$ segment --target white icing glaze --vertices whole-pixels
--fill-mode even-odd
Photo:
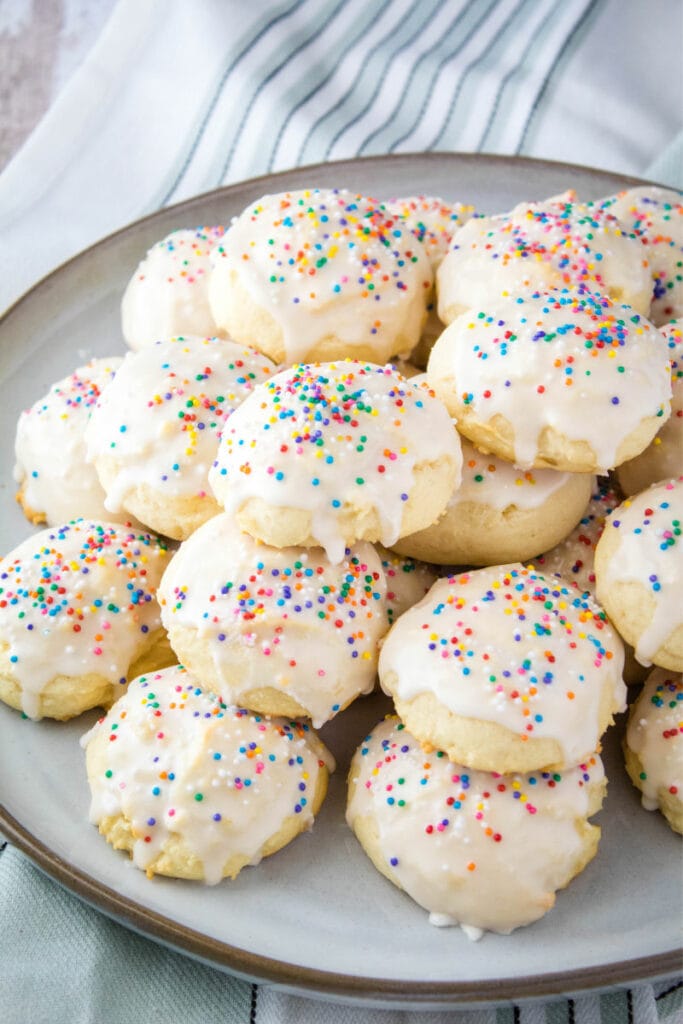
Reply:
[[[176,625],[197,630],[199,646],[209,649],[223,696],[232,703],[249,703],[244,695],[254,688],[271,687],[298,701],[318,728],[361,693],[371,692],[375,682],[378,642],[388,628],[385,581],[380,558],[370,544],[361,542],[352,548],[338,565],[331,565],[321,548],[271,548],[241,533],[230,516],[222,514],[206,522],[180,548],[161,581],[159,596],[164,624],[171,633]],[[176,649],[179,658],[190,670],[199,671],[192,661],[192,650]]]
[[[109,734],[105,773],[90,778],[92,797],[89,819],[97,825],[103,818],[123,814],[130,822],[136,839],[132,856],[137,867],[146,870],[173,836],[181,837],[202,864],[205,881],[213,885],[221,880],[225,863],[235,854],[247,855],[251,864],[258,863],[264,843],[279,831],[287,817],[301,815],[302,830],[312,825],[311,800],[321,764],[334,768],[334,760],[307,724],[255,715],[222,702],[220,698],[203,691],[192,676],[179,666],[133,680],[127,692],[81,741],[86,748],[100,733]]]
[[[215,456],[221,429],[233,410],[272,372],[273,364],[262,354],[221,338],[175,337],[127,354],[114,380],[95,406],[86,430],[87,458],[93,463],[101,457],[116,459],[117,475],[107,489],[106,507],[115,512],[125,507],[127,493],[136,486],[146,484],[159,495],[205,497],[208,492],[207,475]]]
[[[438,269],[437,280],[438,308],[441,319],[446,321],[448,308],[470,309],[481,306],[504,295],[514,295],[528,289],[583,285],[620,297],[642,313],[650,311],[651,275],[641,246],[608,211],[576,203],[564,196],[541,203],[520,204],[509,213],[493,217],[473,218],[454,233],[450,250]]]
[[[602,534],[606,519],[621,501],[620,497],[610,484],[609,479],[605,477],[600,479],[582,519],[565,539],[549,551],[531,560],[538,570],[546,575],[556,574],[575,583],[581,591],[595,592],[594,558],[596,545]]]
[[[104,506],[105,495],[94,468],[86,463],[85,430],[90,414],[104,387],[108,385],[122,361],[119,357],[92,360],[52,386],[46,395],[21,414],[17,426],[15,449],[16,460],[14,478],[21,485],[23,502],[30,512],[44,515],[48,524],[57,525],[78,517],[111,519]]]
[[[577,827],[593,811],[604,785],[604,771],[599,755],[591,755],[582,765],[561,773],[497,774],[472,770],[451,762],[437,751],[427,754],[397,719],[390,718],[379,724],[357,750],[350,770],[351,789],[346,818],[352,828],[356,819],[372,819],[377,828],[381,853],[392,875],[415,901],[430,912],[430,923],[440,926],[459,923],[472,940],[480,937],[482,928],[505,933],[539,918],[553,905],[555,890],[567,883],[583,859],[582,841]]]
[[[450,343],[449,372],[460,400],[486,423],[499,413],[514,429],[514,463],[529,469],[536,458],[539,436],[549,426],[573,441],[588,441],[596,457],[598,473],[614,467],[619,445],[648,417],[660,417],[662,424],[669,414],[671,389],[667,343],[658,330],[632,310],[584,290],[562,289],[549,292],[491,301],[478,312],[473,310],[457,318],[436,343],[427,372],[431,384],[436,386],[435,354]]]
[[[278,374],[261,387],[234,412],[224,430],[209,481],[219,502],[233,514],[251,497],[260,497],[270,506],[303,509],[312,513],[312,533],[334,563],[342,559],[346,543],[340,531],[339,517],[345,506],[377,509],[383,534],[377,539],[389,547],[401,534],[402,508],[414,486],[416,465],[441,459],[448,460],[442,469],[456,484],[460,473],[461,451],[447,411],[438,400],[388,367],[348,360],[333,363],[300,365]]]
[[[638,698],[631,709],[626,734],[626,744],[638,757],[643,769],[639,781],[643,806],[650,811],[659,808],[662,791],[666,791],[679,803],[683,804],[683,677],[661,668],[655,668],[649,675]]]
[[[683,193],[675,190],[652,185],[646,185],[627,190],[588,206],[597,207],[616,217],[630,233],[639,239],[649,264],[654,283],[650,316],[655,324],[663,324],[672,318],[683,316]]]
[[[107,523],[79,520],[68,525],[41,531],[26,540],[0,561],[0,639],[7,647],[12,674],[22,688],[22,709],[28,717],[37,717],[41,690],[57,675],[77,677],[94,672],[113,683],[125,683],[129,666],[147,645],[145,637],[162,625],[155,591],[169,556],[165,544],[153,536]]]
[[[388,215],[399,218],[423,245],[434,271],[449,250],[454,232],[465,224],[475,213],[473,205],[447,202],[439,197],[417,195],[386,200],[382,205]]]
[[[258,306],[272,315],[282,330],[287,364],[306,360],[318,341],[330,335],[338,338],[350,356],[358,345],[376,344],[378,359],[398,354],[393,340],[402,336],[407,351],[418,341],[432,279],[431,266],[424,250],[411,231],[403,230],[374,200],[344,190],[314,189],[265,196],[248,207],[232,224],[221,245],[215,247],[209,295],[217,323],[224,323],[222,294],[231,271],[237,273],[240,283]]]
[[[462,478],[460,485],[452,494],[448,507],[455,508],[466,501],[489,506],[500,511],[513,506],[526,511],[539,508],[560,488],[568,482],[570,474],[549,469],[521,469],[492,454],[485,455],[465,439],[461,438],[463,459]]]
[[[626,501],[614,511],[606,522],[605,531],[618,531],[619,542],[617,549],[597,579],[597,594],[599,601],[615,583],[636,582],[654,598],[654,614],[634,645],[636,658],[643,665],[651,665],[653,657],[677,627],[683,623],[683,608],[680,601],[680,586],[683,575],[683,476],[676,481],[667,481],[654,486]]]
[[[626,691],[622,678],[624,647],[603,612],[588,595],[581,595],[563,581],[516,565],[486,568],[438,580],[426,597],[403,615],[385,638],[380,656],[379,673],[382,688],[406,702],[423,693],[432,693],[443,706],[462,717],[493,722],[524,738],[550,737],[559,743],[566,764],[574,764],[599,746],[599,712],[605,688],[610,696],[609,704],[615,712],[624,708]],[[389,691],[387,676],[393,674]]]
[[[208,283],[211,266],[210,253],[223,237],[226,229],[222,226],[211,226],[192,229],[177,229],[153,246],[141,262],[127,285],[122,301],[122,330],[125,340],[132,349],[137,350],[166,338],[181,335],[211,336],[219,334],[210,309],[208,295]]]

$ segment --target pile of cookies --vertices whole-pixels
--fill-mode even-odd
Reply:
[[[683,624],[671,595],[681,570],[680,318],[683,208],[677,195],[654,187],[588,204],[569,193],[486,218],[465,206],[420,196],[383,203],[339,189],[266,195],[226,226],[176,231],[153,247],[132,276],[122,301],[122,327],[129,354],[81,366],[20,416],[16,445],[18,498],[29,520],[49,524],[0,562],[0,698],[30,717],[69,718],[97,705],[111,709],[84,739],[94,824],[146,872],[217,882],[281,848],[314,821],[335,762],[315,732],[379,683],[397,710],[360,745],[350,769],[347,820],[378,869],[428,910],[435,924],[458,923],[473,937],[485,929],[506,932],[537,919],[596,852],[600,830],[591,821],[606,791],[600,737],[626,703],[623,640],[636,651],[632,666],[657,664],[656,694],[681,692]],[[650,806],[676,804],[676,784],[650,765],[652,744],[629,739],[628,767]],[[639,493],[623,506],[611,473],[630,472]]]

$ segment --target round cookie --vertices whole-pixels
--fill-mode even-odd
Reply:
[[[390,626],[408,609],[424,597],[438,577],[435,567],[409,557],[404,557],[377,544],[376,549],[381,561],[387,585],[386,597],[387,619]]]
[[[649,317],[656,325],[661,325],[672,319],[683,317],[683,192],[654,185],[646,185],[627,190],[588,206],[597,206],[614,216],[641,242],[654,282]]]
[[[427,754],[399,720],[388,718],[378,725],[358,748],[350,767],[347,821],[377,869],[430,913],[430,923],[439,926],[459,924],[471,940],[480,938],[484,929],[506,934],[541,917],[554,906],[556,891],[566,886],[596,854],[601,829],[586,820],[600,809],[606,786],[603,765],[597,753],[565,772],[539,772],[507,775],[478,771],[451,762],[439,751]]]
[[[156,874],[217,884],[223,877],[235,878],[240,870],[279,850],[311,825],[326,793],[328,772],[335,767],[332,757],[307,724],[259,716],[229,705],[202,687],[181,665],[138,678],[83,740],[91,795],[90,818],[113,848],[128,850],[135,865],[151,877]]]
[[[474,214],[474,206],[457,203],[450,203],[438,197],[418,195],[402,198],[391,199],[384,202],[384,209],[409,228],[424,247],[434,273],[449,250],[454,231],[463,226]],[[445,325],[439,318],[436,309],[436,294],[431,291],[427,308],[428,315],[419,342],[411,354],[411,359],[420,369],[426,367],[430,350]]]
[[[457,318],[439,338],[431,353],[427,373],[429,383],[457,420],[458,430],[484,451],[490,451],[523,468],[544,467],[573,472],[603,473],[644,450],[670,413],[671,386],[667,341],[649,322],[626,307],[615,305],[603,296],[580,289],[561,289],[553,291],[499,299]]]
[[[221,338],[175,337],[126,355],[115,378],[94,407],[86,431],[87,458],[94,464],[106,493],[106,507],[114,512],[126,511],[154,531],[181,540],[220,510],[208,485],[208,474],[215,457],[221,431],[229,415],[273,370],[271,362],[259,352]]]
[[[381,688],[393,698],[398,716],[427,749],[443,749],[452,760],[486,771],[506,772],[562,769],[580,763],[596,749],[615,712],[625,709],[625,688],[622,680],[623,646],[602,610],[587,596],[555,577],[545,577],[520,565],[485,568],[440,579],[421,602],[406,612],[390,630],[380,652],[379,673]]]
[[[626,496],[638,493],[654,483],[683,475],[683,318],[661,327],[660,332],[666,339],[669,347],[672,391],[671,414],[648,447],[639,455],[618,466],[617,475],[620,486]]]
[[[624,743],[625,765],[632,782],[641,791],[643,807],[649,810],[660,810],[674,831],[683,834],[683,680],[680,673],[674,675],[661,667],[651,671],[639,696],[630,709]]]
[[[680,587],[683,576],[683,544],[681,538],[683,519],[683,477],[656,485],[624,502],[609,516],[595,552],[596,595],[624,640],[634,647],[636,659],[644,665],[654,664],[675,672],[683,671],[683,606],[680,600]]]
[[[463,466],[461,483],[453,493],[443,515],[428,528],[400,539],[394,548],[400,554],[442,565],[484,566],[526,560],[540,549],[556,543],[570,532],[588,504],[594,479],[590,474],[564,473],[549,469],[522,470],[495,456],[482,454],[467,439],[462,439]]]
[[[137,350],[161,340],[179,335],[213,336],[221,333],[214,321],[209,305],[208,284],[211,267],[211,252],[222,239],[226,229],[222,226],[209,226],[192,229],[177,229],[151,247],[131,277],[123,296],[121,310],[123,336],[131,349]]]
[[[21,413],[16,429],[14,478],[19,486],[17,499],[28,519],[36,524],[58,525],[78,517],[123,521],[131,516],[111,514],[104,507],[105,494],[94,467],[86,463],[85,429],[92,410],[103,390],[110,383],[122,361],[119,357],[92,360],[52,386],[47,394]]]
[[[79,520],[65,526],[43,530],[27,539],[0,561],[0,699],[32,718],[69,719],[94,706],[109,706],[138,667],[167,665],[172,659],[161,624],[156,589],[169,556],[165,544],[154,536],[109,523]]]
[[[362,542],[347,551],[339,564],[331,565],[321,548],[271,548],[240,532],[231,517],[222,513],[203,525],[182,545],[162,578],[159,590],[162,618],[178,660],[224,699],[262,713],[310,717],[318,728],[362,693],[370,693],[375,683],[378,642],[387,630],[386,586],[380,558],[371,545]]]
[[[408,354],[419,340],[433,278],[430,263],[420,242],[372,199],[344,190],[314,189],[265,196],[248,207],[232,224],[215,253],[208,294],[215,322],[236,340],[256,345],[276,362],[288,364],[353,357],[383,363],[392,356]]]
[[[222,434],[216,461],[208,477],[217,499],[247,533],[273,546],[323,546],[332,562],[341,561],[346,547],[363,539],[392,546],[399,537],[428,525],[442,512],[460,474],[460,445],[444,405],[428,392],[412,384],[391,368],[347,360],[334,363],[295,366],[273,377],[234,411]]]
[[[516,295],[522,292],[584,285],[647,316],[650,308],[652,278],[640,244],[609,211],[573,202],[565,195],[539,203],[522,203],[508,213],[492,217],[474,218],[454,233],[450,251],[440,264],[437,275],[438,314],[443,323],[449,323],[465,311],[482,308],[504,296]]]

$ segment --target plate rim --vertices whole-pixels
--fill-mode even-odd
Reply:
[[[6,838],[48,876],[89,905],[137,933],[216,968],[251,981],[264,982],[307,995],[371,1005],[432,1006],[436,1008],[494,1005],[504,1002],[566,996],[573,993],[599,991],[641,981],[651,981],[677,973],[683,968],[680,948],[645,957],[634,958],[544,975],[528,975],[480,981],[432,981],[355,976],[289,963],[245,950],[190,928],[117,892],[89,873],[68,862],[25,827],[0,802],[0,826]],[[606,189],[658,184],[642,178],[578,164],[529,157],[479,153],[429,152],[369,156],[307,165],[250,178],[192,196],[137,219],[109,233],[54,267],[14,300],[0,316],[0,331],[16,312],[73,265],[165,217],[233,196],[248,187],[279,191],[277,184],[295,177],[311,176],[311,187],[315,187],[315,175],[324,168],[327,175],[333,167],[343,183],[343,175],[368,165],[444,163],[544,168],[604,178]]]

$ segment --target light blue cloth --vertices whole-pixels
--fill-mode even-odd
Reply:
[[[108,232],[164,205],[230,182],[300,164],[378,153],[439,150],[521,154],[596,166],[683,187],[683,100],[680,77],[683,10],[678,0],[450,0],[281,0],[273,3],[208,0],[120,0],[98,43],[28,142],[0,178],[0,305],[8,304],[43,273]],[[326,1021],[336,1024],[424,1020],[424,1014],[365,1010],[316,1002],[238,980],[128,932],[51,882],[9,845],[0,855],[0,1024],[148,1024],[220,1024]],[[561,1003],[431,1015],[429,1020],[479,1024],[650,1023],[683,1021],[681,979],[661,983]]]

